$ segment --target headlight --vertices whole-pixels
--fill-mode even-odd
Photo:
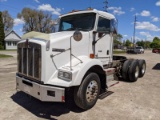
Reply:
[[[58,78],[65,80],[72,80],[72,73],[71,72],[67,72],[59,70],[58,73]]]

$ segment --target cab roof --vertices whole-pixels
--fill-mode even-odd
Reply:
[[[60,18],[63,17],[70,15],[80,14],[87,13],[95,13],[105,17],[109,19],[115,19],[115,16],[109,13],[102,11],[101,11],[94,9],[90,9],[86,10],[73,10],[73,11],[68,13],[68,14],[61,15]]]

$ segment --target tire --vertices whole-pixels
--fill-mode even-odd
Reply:
[[[96,103],[99,95],[100,93],[100,81],[99,76],[95,73],[89,73],[84,79],[80,86],[75,89],[74,94],[74,99],[77,106],[85,110],[92,108]]]
[[[129,76],[129,82],[133,82],[137,81],[137,80],[139,76],[139,65],[138,60],[133,60],[130,66],[128,74]]]
[[[139,64],[139,77],[143,77],[146,71],[146,64],[145,60],[138,60]]]
[[[129,79],[128,71],[131,63],[133,61],[131,60],[126,60],[123,65],[122,70],[122,76],[123,80],[128,81]]]

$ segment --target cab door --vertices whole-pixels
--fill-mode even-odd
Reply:
[[[108,64],[110,63],[108,62],[112,62],[112,45],[113,41],[110,33],[111,20],[108,19],[104,17],[100,16],[99,17],[97,27],[96,41],[97,41],[96,45],[95,46],[95,54],[97,59],[100,59],[103,64],[103,65]]]

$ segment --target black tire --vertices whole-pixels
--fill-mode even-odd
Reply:
[[[100,81],[99,76],[95,73],[89,73],[84,79],[80,86],[76,89],[75,88],[74,95],[74,99],[77,106],[85,110],[92,108],[96,103],[99,95],[100,93]],[[97,84],[96,89],[94,85],[93,88],[90,85],[94,83],[96,86]],[[91,88],[90,87],[92,88],[92,91],[90,92],[87,91]],[[87,99],[87,94],[92,96],[92,97],[88,97]],[[90,101],[88,101],[92,98],[94,99]],[[93,96],[93,93],[97,95]],[[95,98],[93,98],[94,96]]]
[[[123,80],[128,81],[129,80],[129,76],[128,73],[130,65],[132,61],[133,60],[126,60],[123,65],[122,70],[122,76]]]
[[[138,81],[137,80],[139,76],[139,65],[138,60],[133,60],[130,66],[128,74],[129,76],[129,81],[132,82]]]
[[[143,77],[146,71],[146,61],[144,60],[138,60],[139,64],[139,70],[140,68],[139,73],[139,77]]]

